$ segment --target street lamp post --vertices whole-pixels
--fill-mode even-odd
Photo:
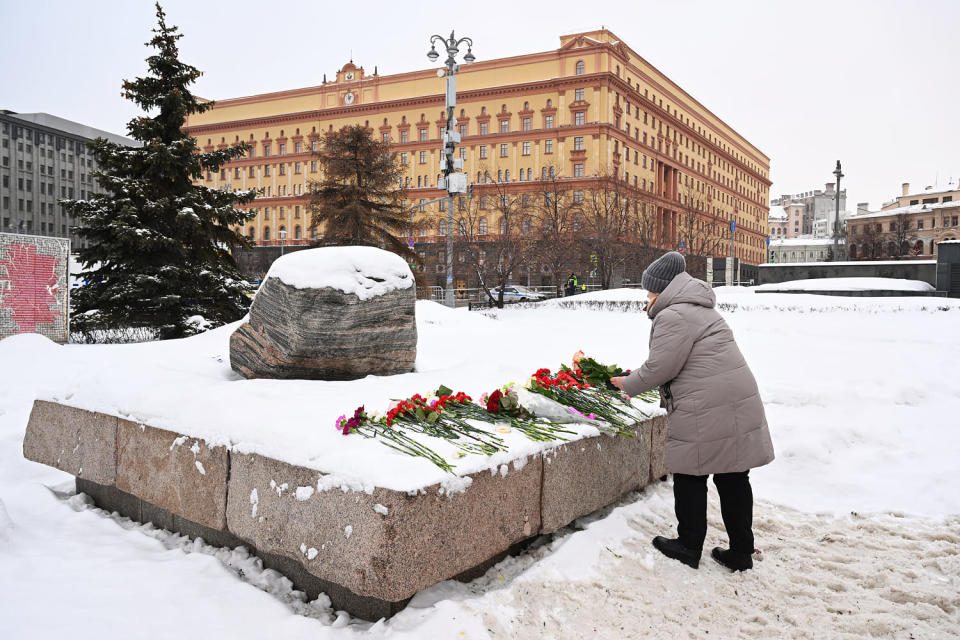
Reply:
[[[283,256],[284,252],[286,233],[287,233],[285,229],[281,229],[278,233],[280,241],[281,251],[281,256]]]
[[[445,305],[455,307],[453,283],[453,223],[454,194],[466,192],[466,174],[454,172],[458,169],[462,169],[462,160],[454,158],[455,146],[460,140],[460,136],[456,129],[456,120],[454,116],[456,101],[456,88],[455,75],[459,68],[456,59],[460,45],[466,43],[468,50],[463,59],[467,65],[476,60],[472,53],[472,40],[468,37],[457,39],[452,30],[449,39],[437,34],[430,37],[431,48],[426,57],[435,62],[440,56],[434,45],[439,42],[445,49],[448,55],[445,61],[446,69],[438,72],[439,77],[446,77],[446,127],[443,135],[444,151],[441,166],[444,176],[444,186],[447,190],[446,271]]]
[[[839,220],[840,198],[840,181],[843,176],[841,169],[841,162],[837,160],[835,171],[832,173],[836,176],[835,199],[835,219],[833,233],[833,261],[839,261],[839,239],[840,231]]]

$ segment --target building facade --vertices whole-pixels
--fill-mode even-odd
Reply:
[[[825,183],[825,189],[809,191],[796,194],[785,194],[776,199],[771,200],[770,206],[782,206],[788,208],[797,207],[802,216],[798,230],[795,230],[792,219],[790,227],[791,238],[803,235],[814,235],[817,228],[828,230],[832,239],[832,225],[836,209],[836,196],[840,197],[840,211],[844,212],[846,205],[846,189],[840,190],[838,195],[835,189],[835,183]],[[816,220],[828,221],[815,226]]]
[[[769,158],[606,29],[562,36],[559,49],[462,65],[457,76],[457,128],[462,137],[458,152],[476,194],[493,193],[507,185],[511,192],[536,197],[539,179],[557,177],[575,194],[590,189],[603,175],[615,175],[628,197],[654,207],[661,248],[679,248],[684,239],[679,217],[684,207],[697,202],[698,227],[725,239],[730,220],[736,220],[735,252],[742,260],[756,264],[766,258]],[[410,206],[440,198],[440,133],[446,126],[443,85],[434,68],[391,75],[369,74],[351,61],[319,86],[217,101],[211,111],[191,116],[185,129],[208,151],[245,141],[252,147],[249,155],[204,178],[203,183],[214,188],[262,190],[252,207],[257,216],[241,231],[261,245],[279,244],[281,230],[286,244],[308,244],[324,231],[312,227],[307,211],[309,182],[320,177],[315,151],[323,134],[346,125],[362,124],[391,145],[408,172],[405,178]],[[446,224],[417,230],[416,245],[441,241]],[[422,217],[437,219],[441,204],[423,207]],[[498,228],[493,212],[487,225],[493,235]]]
[[[33,235],[69,238],[74,249],[82,244],[71,229],[76,223],[75,218],[66,214],[57,201],[64,198],[86,198],[99,190],[92,175],[97,168],[95,160],[84,144],[100,136],[123,145],[136,145],[136,141],[44,113],[23,114],[0,109],[0,231]]]
[[[786,238],[788,233],[788,215],[785,207],[781,206],[771,206],[768,215],[768,233],[770,241]]]
[[[832,260],[833,246],[832,239],[810,237],[810,238],[771,239],[769,247],[769,263],[788,263],[821,262]],[[840,260],[846,259],[844,252],[844,244],[842,240],[839,245],[841,255]]]
[[[929,259],[937,257],[937,246],[940,242],[960,239],[960,200],[949,199],[945,202],[930,203],[925,203],[885,209],[877,212],[863,212],[847,218],[847,237],[850,247],[850,260],[905,258]]]

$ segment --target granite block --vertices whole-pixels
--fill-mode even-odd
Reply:
[[[666,468],[665,461],[667,438],[668,420],[666,415],[661,415],[652,419],[653,425],[650,464],[650,482],[654,482],[667,475],[670,471]]]
[[[322,473],[259,456],[234,454],[232,458],[227,510],[228,529],[262,551],[294,559],[319,578],[343,586],[356,595],[397,603],[432,585],[462,573],[508,549],[513,544],[538,533],[540,526],[540,483],[542,464],[538,457],[469,476],[471,483],[463,492],[448,492],[439,484],[411,494],[379,488],[369,492],[336,489],[316,490],[325,485]]]
[[[146,502],[161,508],[173,514],[214,529],[224,529],[226,525],[226,496],[229,471],[229,457],[225,446],[210,447],[202,440],[121,419],[118,424],[116,485],[121,490],[136,495]],[[172,518],[162,518],[156,525],[172,529]]]
[[[117,418],[53,402],[37,400],[33,406],[24,437],[23,454],[25,458],[59,469],[76,476],[102,484],[113,484],[116,477]]]
[[[541,513],[543,533],[550,533],[578,518],[612,503],[628,492],[642,488],[648,481],[652,424],[648,421],[633,428],[635,438],[603,434],[563,444],[543,453],[543,476]]]

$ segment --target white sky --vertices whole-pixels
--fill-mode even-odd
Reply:
[[[193,0],[165,0],[168,22],[181,28],[181,59],[206,73],[193,89],[200,96],[216,99],[319,84],[325,72],[330,77],[351,57],[368,70],[389,74],[431,67],[426,57],[429,35],[451,31],[474,38],[477,60],[557,49],[560,35],[605,26],[771,157],[771,196],[820,188],[830,180],[837,159],[842,160],[848,209],[865,200],[874,208],[899,193],[904,180],[917,188],[960,175],[960,120],[956,117],[960,96],[960,0],[633,0],[621,2],[469,3],[294,0],[208,2]],[[120,96],[120,82],[143,74],[154,17],[153,3],[145,0],[0,0],[0,107],[19,112],[42,111],[120,134],[137,109]],[[457,7],[450,18],[441,17],[444,7]]]

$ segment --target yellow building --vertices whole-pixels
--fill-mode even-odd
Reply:
[[[463,137],[460,152],[469,180],[482,182],[486,174],[519,192],[536,190],[535,181],[553,170],[575,189],[589,189],[594,175],[616,174],[633,196],[656,206],[661,247],[675,249],[683,239],[677,216],[685,198],[700,200],[703,226],[726,239],[731,220],[736,220],[736,255],[746,262],[759,263],[765,260],[769,158],[606,29],[562,36],[559,49],[462,65],[457,77],[457,123]],[[249,157],[232,162],[217,175],[207,175],[204,184],[212,187],[264,189],[253,205],[258,215],[242,230],[259,244],[276,244],[282,228],[288,244],[308,243],[316,235],[307,218],[306,181],[319,177],[312,153],[323,133],[350,124],[364,124],[390,143],[409,169],[408,182],[410,204],[441,197],[436,185],[440,173],[440,132],[445,126],[443,82],[433,68],[386,76],[368,72],[350,62],[319,86],[217,101],[210,111],[190,117],[186,128],[207,151],[245,141],[253,147]]]

